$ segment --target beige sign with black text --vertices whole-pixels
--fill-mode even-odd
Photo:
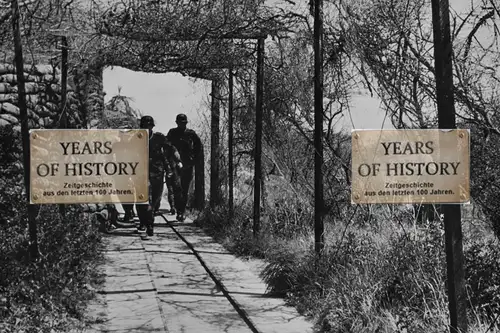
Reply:
[[[352,187],[351,198],[353,203],[461,203],[468,202],[470,197],[469,185],[470,173],[469,169],[470,145],[470,131],[465,129],[447,130],[352,130]]]
[[[148,185],[149,150],[148,143],[148,131],[143,129],[131,130],[103,129],[75,130],[71,129],[45,130],[30,130],[30,186],[31,204],[52,204],[56,203],[65,204],[88,203],[144,203],[149,200]]]

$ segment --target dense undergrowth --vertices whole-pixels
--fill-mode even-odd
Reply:
[[[288,303],[295,306],[301,313],[313,318],[317,332],[444,332],[448,330],[449,319],[446,286],[446,264],[444,250],[444,229],[441,221],[416,225],[411,214],[396,210],[390,214],[375,213],[368,224],[361,210],[352,209],[351,218],[339,220],[325,217],[325,249],[320,258],[314,252],[313,212],[304,208],[297,198],[280,198],[277,204],[271,204],[263,214],[261,230],[258,239],[253,237],[251,220],[252,208],[249,204],[237,205],[233,221],[228,220],[226,208],[204,211],[197,220],[200,224],[231,251],[240,255],[259,257],[268,262],[261,276],[267,284],[270,293],[284,296]],[[500,246],[487,224],[464,223],[464,249],[466,261],[466,279],[470,332],[500,332]]]
[[[1,273],[0,286],[1,307],[0,320],[0,332],[68,332],[82,325],[85,313],[86,302],[93,297],[92,284],[98,282],[98,276],[94,268],[101,255],[98,250],[100,242],[97,228],[82,219],[82,213],[75,208],[68,207],[65,220],[61,220],[57,207],[51,206],[42,207],[37,218],[40,259],[34,263],[29,260],[26,212],[22,206],[23,201],[19,196],[16,201],[9,201],[8,204],[18,203],[15,214],[0,227],[0,269]],[[2,210],[2,214],[9,213]]]
[[[13,141],[10,146],[2,146],[0,188],[0,271],[0,332],[10,333],[35,332],[75,332],[84,326],[86,302],[93,297],[93,284],[98,283],[100,278],[95,268],[101,258],[100,245],[100,235],[96,227],[86,219],[78,206],[66,205],[66,217],[61,219],[57,205],[48,205],[38,206],[36,219],[40,256],[38,261],[30,260],[28,250],[29,241],[26,202],[23,192],[23,179],[19,169],[13,168],[10,159],[18,160],[18,156],[9,156],[6,152],[15,152],[15,145]],[[8,142],[3,140],[4,145]]]

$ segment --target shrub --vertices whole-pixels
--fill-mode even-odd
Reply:
[[[500,239],[500,169],[500,157],[497,152],[500,145],[500,137],[497,135],[492,135],[486,141],[479,131],[473,128],[471,139],[471,148],[470,165],[472,178],[471,179],[471,195],[474,199],[475,203],[479,204],[489,223],[498,239]]]
[[[84,218],[79,206],[66,206],[66,217],[62,221],[56,205],[46,205],[39,207],[36,219],[40,256],[36,262],[30,262],[28,252],[29,236],[27,230],[27,219],[26,206],[22,188],[16,180],[0,178],[1,187],[0,200],[6,204],[0,212],[6,219],[0,227],[0,272],[0,312],[0,331],[5,332],[66,332],[82,324],[86,302],[94,295],[90,286],[98,277],[95,268],[101,256],[100,249],[100,236],[96,227]]]
[[[289,239],[297,237],[298,234],[309,231],[313,217],[309,203],[305,203],[297,200],[290,200],[290,198],[278,198],[274,203],[274,207],[270,209],[266,220],[267,224],[265,226],[274,236],[285,239]]]
[[[442,294],[437,291],[443,288],[446,275],[445,267],[444,243],[442,226],[438,223],[429,225],[427,229],[422,229],[410,238],[407,234],[396,236],[385,251],[385,264],[383,278],[383,292],[380,296],[382,303],[388,306],[408,306],[412,308],[425,309],[432,308],[436,300],[441,301]]]
[[[479,309],[487,321],[493,320],[500,312],[500,247],[497,241],[489,240],[485,242],[478,240],[473,240],[469,246],[465,249],[465,260],[466,258],[465,269],[466,283],[469,301],[472,308]]]

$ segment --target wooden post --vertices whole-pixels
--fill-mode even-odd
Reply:
[[[442,211],[444,215],[446,256],[447,264],[447,273],[448,295],[450,318],[450,332],[455,333],[464,333],[468,331],[467,314],[467,305],[465,289],[464,255],[463,253],[460,205],[456,204],[442,205]],[[453,88],[452,46],[450,30],[449,13],[449,0],[432,0],[432,8],[436,85],[438,116],[438,124],[440,129],[455,129],[456,125]]]
[[[67,86],[68,64],[68,46],[67,39],[64,35],[61,38],[61,108],[60,106],[61,111],[59,128],[63,129],[67,128],[67,109],[66,105],[67,101]],[[64,218],[65,216],[65,205],[60,203],[59,208],[60,215]]]
[[[19,23],[19,17],[20,19],[18,0],[12,0],[11,4],[14,45],[15,49],[15,60],[18,90],[18,104],[20,111],[22,139],[24,172],[24,182],[26,194],[28,215],[28,226],[30,242],[29,243],[29,251],[31,260],[35,260],[39,257],[36,220],[35,219],[36,211],[35,206],[30,203],[31,194],[30,191],[30,141],[28,123],[27,107],[26,102],[26,93],[24,77],[24,64],[21,37]]]
[[[324,234],[323,215],[324,211],[323,184],[323,175],[322,173],[323,159],[323,81],[323,0],[314,0],[314,91],[314,117],[315,121],[314,136],[315,158],[315,246],[315,250],[319,255],[324,247]]]
[[[200,154],[197,160],[196,159],[195,172],[195,208],[201,211],[204,207],[205,203],[205,162],[204,149],[202,144]]]
[[[257,71],[256,94],[256,140],[254,157],[255,161],[254,176],[254,194],[253,231],[254,237],[258,236],[260,229],[260,207],[261,185],[261,165],[262,143],[262,129],[263,107],[263,94],[264,72],[264,38],[259,38],[257,42]]]
[[[228,81],[229,89],[228,114],[228,173],[229,211],[229,217],[231,220],[234,216],[234,177],[233,154],[233,105],[233,71],[231,67],[229,70],[229,83]]]
[[[60,128],[67,128],[67,105],[66,107],[67,99],[67,87],[68,65],[68,44],[66,36],[62,36],[61,45],[61,104],[61,109]]]
[[[210,182],[210,207],[213,208],[220,204],[220,172],[219,168],[220,156],[220,93],[219,81],[215,78],[212,82],[212,91],[211,95],[212,99],[211,104],[211,159]]]

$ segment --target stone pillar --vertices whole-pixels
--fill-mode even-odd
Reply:
[[[73,72],[74,80],[78,96],[81,103],[81,107],[80,112],[83,117],[83,128],[97,128],[100,122],[103,117],[104,103],[103,78],[103,69],[101,66],[89,67],[82,65],[75,68]]]
[[[103,79],[103,67],[99,65],[90,65],[83,63],[73,68],[72,75],[75,87],[80,104],[80,113],[82,116],[82,127],[87,129],[96,128],[101,128],[101,124],[104,117],[104,102]],[[107,232],[110,226],[117,223],[117,211],[114,204],[83,204],[84,210],[88,215],[90,219],[95,219],[99,224],[100,231]]]

